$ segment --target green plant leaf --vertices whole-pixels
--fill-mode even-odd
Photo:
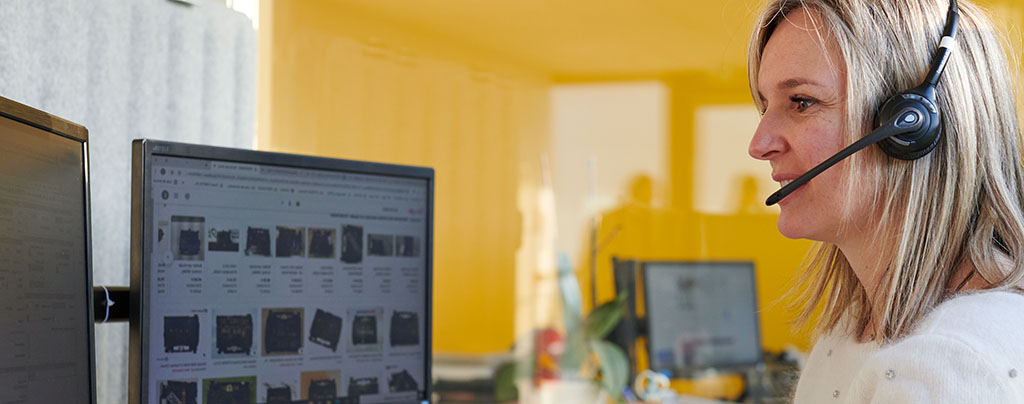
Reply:
[[[565,341],[565,349],[560,359],[559,368],[562,374],[576,376],[580,371],[583,363],[586,359],[590,352],[590,348],[587,343],[587,336],[581,327],[577,327],[576,329],[570,332]]]
[[[629,362],[627,356],[618,346],[603,340],[590,340],[590,348],[596,353],[599,361],[602,375],[601,384],[602,388],[618,401],[623,402],[622,393],[628,381],[629,367]]]
[[[615,299],[604,303],[597,307],[588,315],[584,321],[584,327],[588,338],[600,339],[609,333],[618,323],[621,319],[624,313],[625,303],[628,293],[623,292],[618,294]]]
[[[496,401],[503,402],[514,401],[518,399],[518,390],[515,383],[517,379],[518,367],[515,362],[502,364],[496,371],[494,379],[495,387],[495,397]]]
[[[562,300],[563,316],[565,329],[569,334],[576,329],[582,322],[582,300],[579,283],[568,256],[565,252],[560,252],[557,256],[558,286]]]

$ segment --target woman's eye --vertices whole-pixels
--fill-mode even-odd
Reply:
[[[803,97],[791,97],[791,101],[795,103],[798,111],[803,111],[816,103],[816,101],[812,99]]]

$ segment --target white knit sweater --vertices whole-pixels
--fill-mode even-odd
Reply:
[[[798,384],[793,404],[915,403],[1024,403],[1024,295],[1008,292],[984,292],[958,296],[941,304],[925,317],[913,333],[901,340],[884,346],[874,343],[859,344],[850,336],[831,335],[819,339],[812,350]]]

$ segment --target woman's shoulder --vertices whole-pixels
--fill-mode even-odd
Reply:
[[[896,351],[929,357],[949,358],[949,349],[968,355],[974,360],[1003,364],[1024,372],[1024,294],[1008,291],[983,291],[962,294],[949,299],[934,308],[909,335],[898,341],[888,344],[875,354],[882,356],[892,355]]]
[[[852,386],[854,394],[866,402],[959,402],[957,398],[963,398],[969,402],[1024,402],[1024,323],[1024,295],[1011,292],[978,292],[954,297],[936,307],[910,335],[898,341],[887,344],[867,358]]]
[[[1020,346],[1020,342],[1024,335],[1024,294],[1008,291],[983,291],[962,294],[947,300],[934,308],[905,340],[925,336],[938,336],[954,339],[983,350],[1005,346],[997,342],[1004,341],[1015,347]]]

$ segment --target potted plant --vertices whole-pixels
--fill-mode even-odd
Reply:
[[[547,379],[548,387],[565,388],[565,394],[576,395],[589,384],[595,392],[602,390],[616,400],[622,402],[622,392],[628,381],[629,363],[626,354],[617,346],[606,340],[605,336],[614,329],[624,313],[626,294],[621,292],[615,299],[604,303],[594,309],[583,319],[579,312],[566,312],[566,329],[563,337],[552,329],[539,330],[532,335],[533,355],[499,367],[495,380],[496,389],[495,394],[499,401],[513,401],[519,396],[515,382],[520,379],[534,380]]]

